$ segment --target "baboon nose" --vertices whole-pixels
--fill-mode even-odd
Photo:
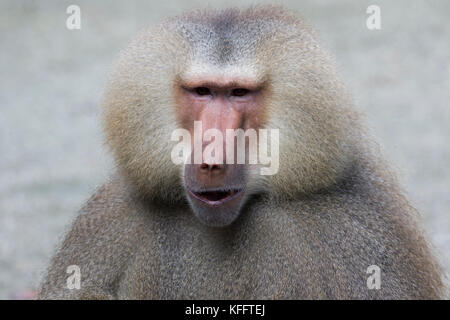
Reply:
[[[205,173],[210,172],[218,172],[222,171],[223,167],[222,165],[216,164],[210,164],[203,162],[200,166],[200,170]]]

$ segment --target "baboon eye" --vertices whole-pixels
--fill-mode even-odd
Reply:
[[[210,95],[211,93],[209,89],[205,87],[199,87],[195,88],[196,95],[197,94],[201,96]]]
[[[246,95],[250,92],[249,91],[248,89],[240,88],[236,88],[238,89],[233,89],[231,94],[232,96],[236,96],[241,97]]]

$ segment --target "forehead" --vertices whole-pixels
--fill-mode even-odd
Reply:
[[[184,17],[177,22],[176,27],[176,32],[180,34],[186,41],[189,44],[191,57],[193,61],[209,62],[214,65],[232,65],[254,57],[256,52],[264,44],[264,40],[268,38],[274,33],[275,27],[275,21],[269,17],[249,17],[242,14],[237,10],[228,10],[210,14],[199,13]]]

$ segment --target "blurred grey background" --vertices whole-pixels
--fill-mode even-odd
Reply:
[[[17,298],[36,287],[52,253],[81,205],[108,176],[113,162],[103,145],[99,116],[99,104],[108,71],[118,52],[137,31],[166,17],[193,8],[254,4],[245,0],[187,1],[2,1],[0,6],[0,299]],[[450,161],[450,2],[446,0],[412,1],[375,1],[347,0],[308,1],[292,0],[288,1],[260,1],[256,3],[280,3],[297,10],[318,32],[325,47],[335,56],[342,76],[360,109],[366,113],[368,123],[378,138],[387,156],[399,170],[400,178],[411,201],[421,212],[423,224],[448,274],[450,270],[450,190],[450,172],[447,167]],[[366,9],[371,3],[381,7],[381,30],[370,31],[366,27]],[[66,25],[66,9],[71,3],[81,7],[81,30],[67,30]]]

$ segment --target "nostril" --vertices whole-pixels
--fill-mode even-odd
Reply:
[[[220,170],[221,168],[219,165],[215,164],[214,163],[211,167],[212,172],[213,171],[216,170]]]
[[[202,163],[200,166],[200,169],[204,171],[218,171],[222,169],[221,165],[215,164],[210,165],[206,163]]]

